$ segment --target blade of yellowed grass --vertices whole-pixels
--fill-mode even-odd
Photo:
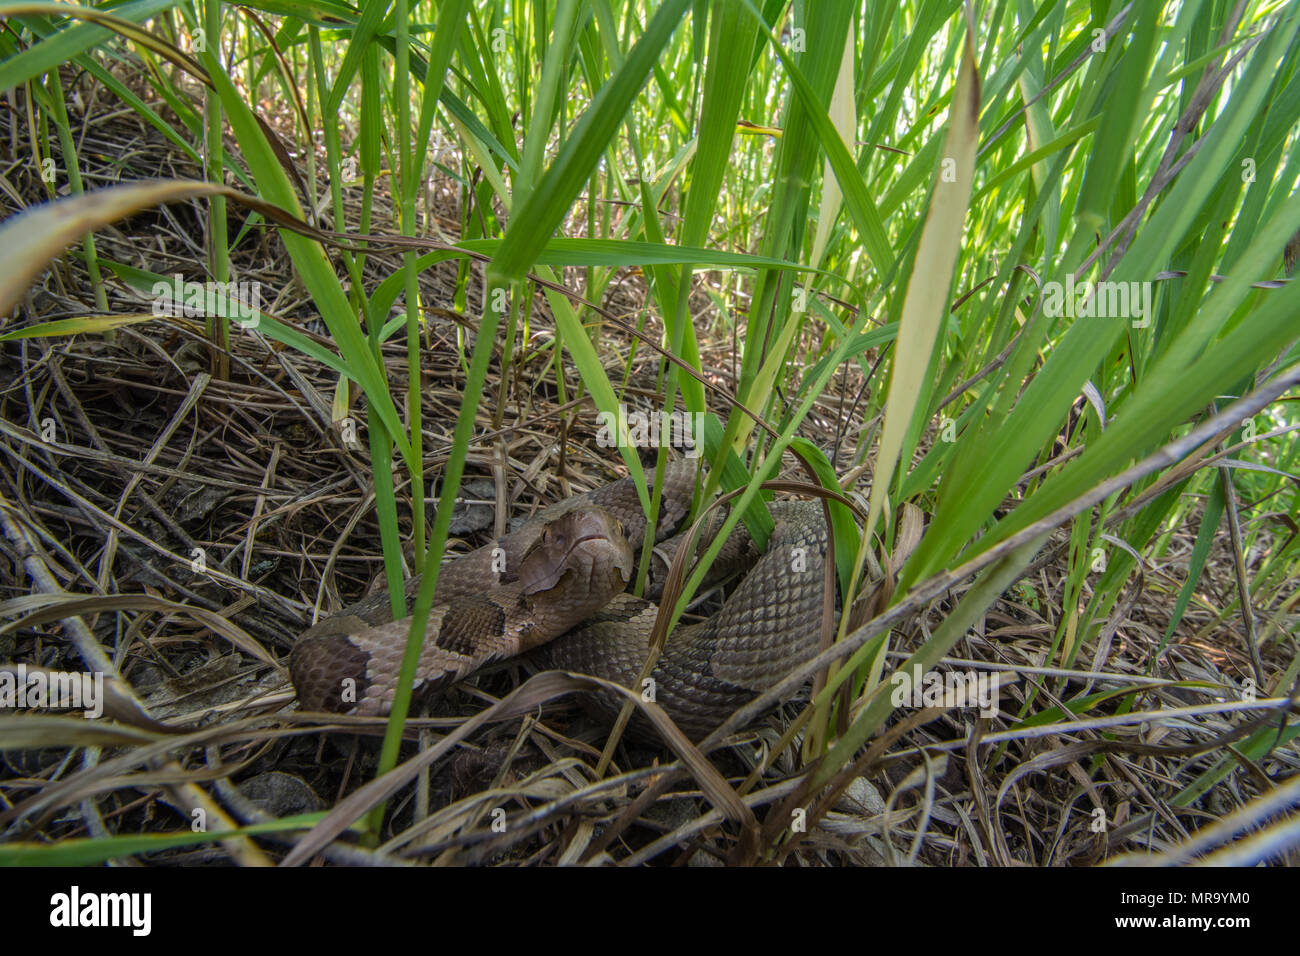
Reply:
[[[961,242],[971,190],[977,142],[980,92],[973,41],[974,26],[969,8],[966,9],[967,27],[962,63],[953,99],[943,156],[903,305],[881,439],[874,469],[867,524],[856,564],[855,577],[864,562],[867,543],[882,512],[900,452],[923,388],[938,330],[948,306],[948,291]]]
[[[345,376],[341,376],[336,379],[334,393],[331,404],[331,421],[336,427],[352,415],[349,381]]]
[[[948,304],[948,292],[963,233],[971,191],[977,143],[980,90],[973,42],[974,26],[969,6],[966,10],[967,28],[961,66],[953,98],[943,156],[904,300],[880,445],[876,457],[867,522],[860,539],[852,575],[854,583],[859,580],[876,523],[884,509],[891,480],[930,367],[931,354]],[[813,724],[813,752],[820,751],[829,713],[822,710]],[[850,614],[841,615],[838,639],[843,639],[848,630]],[[853,593],[846,595],[844,607],[852,606]]]
[[[850,29],[846,34],[843,55],[828,112],[831,122],[849,151],[853,152],[856,133],[856,115],[854,99],[854,33]],[[823,163],[823,185],[816,232],[809,262],[814,266],[820,262],[835,219],[840,209],[843,195],[829,158]],[[805,282],[806,292],[810,280]]]
[[[1030,152],[1038,150],[1057,139],[1047,102],[1039,97],[1041,87],[1037,77],[1028,69],[1019,76],[1019,88],[1026,107],[1026,136]],[[1043,221],[1046,248],[1055,248],[1056,238],[1059,234],[1060,202],[1059,198],[1060,186],[1059,181],[1051,187],[1056,198],[1045,207]],[[1030,166],[1030,174],[1037,190],[1041,191],[1048,185],[1049,161],[1045,157]]]
[[[88,233],[140,210],[170,201],[223,193],[226,187],[186,180],[156,180],[136,184],[111,187],[39,205],[7,220],[0,227],[0,260],[7,266],[0,274],[0,314],[8,313],[19,303],[29,287],[50,261]]]

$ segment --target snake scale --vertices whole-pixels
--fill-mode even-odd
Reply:
[[[540,647],[545,666],[589,674],[635,688],[647,654],[657,606],[623,591],[632,577],[647,524],[631,477],[622,479],[543,509],[515,531],[441,567],[415,683],[416,694],[434,693],[488,663]],[[722,567],[752,566],[717,613],[701,622],[676,627],[651,674],[654,698],[689,737],[700,739],[743,705],[817,652],[827,536],[819,505],[789,501],[770,505],[776,526],[764,555],[758,556],[741,525],[725,545]],[[290,654],[290,673],[302,707],[309,710],[373,715],[387,713],[393,697],[411,619],[393,621],[387,593],[381,591],[312,626],[299,637]],[[688,514],[696,473],[693,461],[677,461],[667,466],[656,538],[668,551],[656,551],[665,563],[679,540],[672,537]],[[619,702],[601,692],[591,702],[600,712],[615,713]],[[406,585],[407,613],[420,582],[416,576]]]

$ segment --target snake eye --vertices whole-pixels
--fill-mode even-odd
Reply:
[[[550,527],[548,527],[543,530],[541,537],[542,542],[549,544],[552,538],[552,532]]]

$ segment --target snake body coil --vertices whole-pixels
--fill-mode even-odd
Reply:
[[[591,674],[637,689],[657,608],[653,603],[622,593],[635,572],[634,559],[646,531],[636,487],[626,478],[544,509],[518,530],[440,568],[435,599],[416,676],[416,691],[423,694],[462,678],[489,661],[512,656],[543,645],[548,666]],[[738,707],[770,687],[816,652],[822,602],[826,533],[819,506],[801,502],[779,502],[771,506],[776,528],[761,559],[741,530],[726,545],[731,562],[754,565],[718,612],[704,622],[675,628],[650,676],[653,697],[689,736],[698,739],[716,727]],[[410,620],[392,621],[386,592],[368,597],[303,632],[290,654],[290,672],[304,709],[381,715],[391,706]],[[665,542],[689,512],[695,472],[692,462],[675,462],[666,471],[656,541]],[[619,702],[600,694],[595,701],[600,710],[615,711]],[[420,580],[413,578],[406,587],[408,610]]]

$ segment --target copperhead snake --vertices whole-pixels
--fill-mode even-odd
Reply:
[[[632,478],[625,478],[543,509],[519,529],[441,567],[415,682],[416,694],[434,693],[486,664],[540,647],[545,666],[598,676],[635,689],[647,652],[657,606],[623,591],[633,577],[646,522]],[[740,525],[726,545],[728,563],[752,566],[718,612],[703,622],[677,626],[650,676],[656,700],[687,735],[697,739],[712,731],[738,708],[817,653],[827,535],[819,505],[790,501],[770,504],[776,527],[761,558]],[[386,713],[392,702],[411,619],[393,621],[387,593],[380,591],[305,630],[292,648],[288,665],[301,706],[307,710],[374,715]],[[667,466],[656,539],[669,547],[660,560],[667,561],[676,542],[669,540],[688,514],[695,478],[695,463],[681,460]],[[592,703],[603,712],[616,712],[618,701],[598,695]],[[406,587],[408,613],[420,580],[413,577]]]

